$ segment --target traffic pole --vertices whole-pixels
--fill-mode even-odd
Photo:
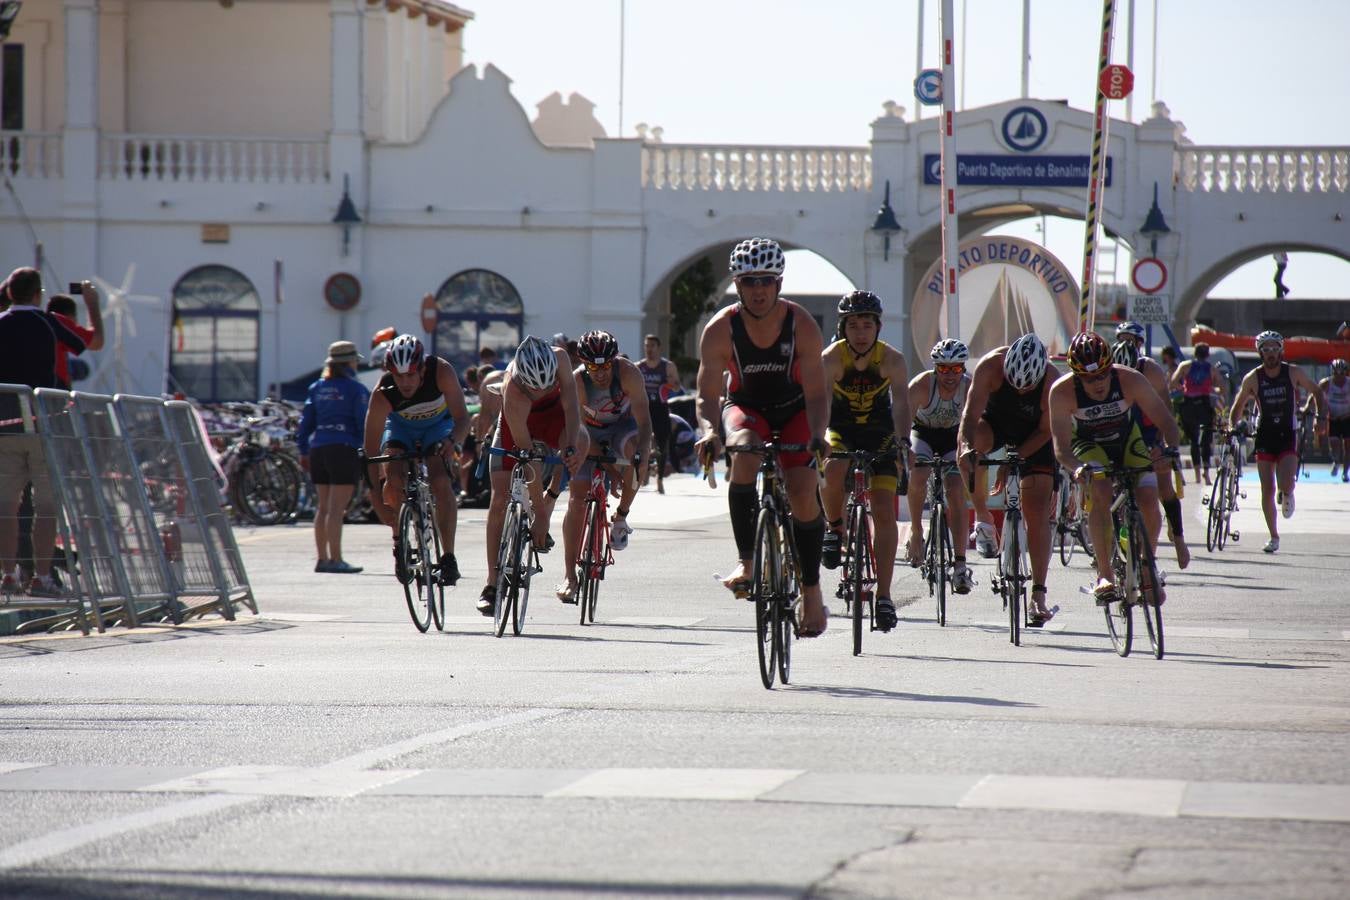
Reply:
[[[957,183],[957,162],[954,126],[956,89],[953,34],[954,30],[953,0],[942,0],[941,7],[942,97],[942,119],[940,129],[940,169],[943,296],[946,307],[947,338],[960,339],[958,276],[958,246],[959,232],[955,198]]]
[[[1102,82],[1110,62],[1114,12],[1114,0],[1104,0],[1102,28],[1097,79],[1093,137],[1091,151],[1088,194],[1085,222],[1085,237],[1080,310],[1080,330],[1087,331],[1093,328],[1095,321],[1096,294],[1095,281],[1095,257],[1098,229],[1100,222],[1101,196],[1105,174],[1106,146],[1109,120],[1106,114],[1107,97]]]

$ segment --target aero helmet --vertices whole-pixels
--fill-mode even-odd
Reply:
[[[1337,358],[1331,362],[1331,369],[1334,374],[1342,375],[1350,373],[1350,362],[1343,358]]]
[[[948,364],[965,363],[969,360],[969,350],[967,344],[957,339],[949,338],[938,342],[931,350],[930,357],[934,363]]]
[[[729,267],[730,274],[734,277],[756,273],[767,273],[782,277],[785,267],[785,258],[780,246],[775,240],[764,238],[752,238],[739,242],[730,254]]]
[[[1138,368],[1141,356],[1138,345],[1128,340],[1119,340],[1112,346],[1111,351],[1112,358],[1115,363],[1131,368]]]
[[[1075,375],[1095,375],[1112,364],[1112,352],[1110,347],[1100,335],[1093,331],[1085,331],[1077,334],[1071,341],[1067,355],[1069,366]]]
[[[541,339],[532,335],[526,337],[519,346],[512,364],[515,374],[524,385],[534,390],[544,390],[556,381],[558,370],[558,362],[553,349]]]
[[[593,365],[602,365],[610,362],[618,355],[618,347],[616,338],[609,332],[601,330],[593,330],[582,335],[577,343],[577,355],[582,360]]]
[[[879,297],[872,292],[864,291],[853,291],[843,296],[838,302],[837,311],[841,321],[848,316],[866,314],[875,316],[879,319],[883,311],[882,303]]]
[[[411,334],[402,334],[393,340],[389,345],[384,357],[384,368],[392,372],[400,374],[406,374],[411,372],[422,364],[425,356],[423,345],[419,338]]]
[[[1140,324],[1130,321],[1119,323],[1116,329],[1116,338],[1119,340],[1125,337],[1132,337],[1137,339],[1141,342],[1145,340],[1145,330]]]
[[[1282,352],[1284,345],[1284,339],[1281,334],[1272,330],[1266,330],[1257,335],[1254,342],[1257,350],[1260,351],[1265,344],[1275,344]]]
[[[1044,375],[1048,360],[1048,356],[1045,346],[1035,334],[1031,333],[1018,338],[1007,350],[1004,360],[1004,378],[1018,390],[1028,390],[1038,384]]]

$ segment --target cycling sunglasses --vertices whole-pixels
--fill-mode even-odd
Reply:
[[[763,275],[748,275],[742,276],[737,279],[737,283],[743,285],[752,287],[769,286],[775,284],[778,280],[778,276],[769,274]]]
[[[938,374],[961,374],[965,372],[965,365],[962,363],[955,363],[947,364],[937,363],[934,368]]]
[[[586,361],[583,361],[583,365],[588,372],[594,372],[607,369],[612,365],[612,361],[608,361],[603,363],[594,363]]]
[[[1103,380],[1111,375],[1113,369],[1112,365],[1105,365],[1099,371],[1089,374],[1081,374],[1077,376],[1084,382],[1095,382]]]

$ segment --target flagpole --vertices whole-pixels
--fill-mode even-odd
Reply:
[[[958,276],[958,254],[959,232],[955,198],[958,180],[954,124],[956,93],[953,36],[953,0],[941,0],[942,118],[940,125],[940,172],[943,297],[946,305],[947,337],[960,339]]]
[[[276,322],[274,344],[274,368],[275,400],[281,400],[281,344],[282,340],[281,317],[281,311],[284,293],[284,268],[282,259],[274,259],[274,284],[275,316]]]

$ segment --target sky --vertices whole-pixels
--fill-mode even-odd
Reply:
[[[864,145],[885,100],[895,100],[914,117],[912,83],[916,69],[919,0],[570,0],[459,0],[476,15],[465,34],[465,62],[494,64],[513,80],[513,92],[532,116],[535,104],[554,91],[581,94],[597,105],[595,113],[610,135],[633,136],[636,123],[662,127],[664,141],[682,143]],[[1350,2],[1327,0],[1135,0],[1133,122],[1148,118],[1153,98],[1163,101],[1196,144],[1350,146],[1350,117],[1342,112],[1350,76]],[[1103,3],[1092,0],[1030,0],[1030,96],[1066,100],[1077,108],[1092,109]],[[975,108],[1021,95],[1021,0],[954,0],[958,57],[958,102]],[[1350,290],[1350,263],[1332,257],[1294,252],[1285,279],[1296,297],[1345,297]],[[1271,297],[1273,262],[1259,259],[1236,271],[1210,292],[1213,297]],[[1074,271],[1081,269],[1082,222],[1052,219],[1045,243]],[[849,285],[824,259],[795,253],[794,269],[806,268],[795,290],[831,292]],[[940,0],[926,0],[923,63],[937,67]],[[1128,0],[1117,0],[1112,60],[1128,62]],[[1040,241],[1031,221],[996,231]],[[623,105],[619,106],[621,9],[623,26]],[[1124,102],[1111,103],[1111,116],[1126,118]],[[1152,35],[1157,7],[1156,53]]]

